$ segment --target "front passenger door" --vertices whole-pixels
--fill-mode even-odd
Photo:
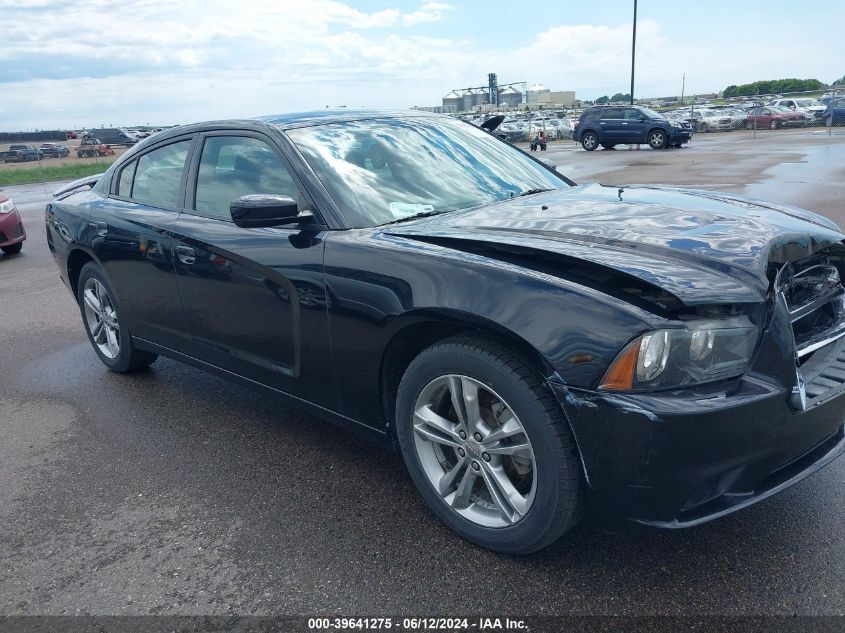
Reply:
[[[188,180],[185,210],[178,218],[173,230],[177,279],[193,342],[192,355],[215,366],[297,396],[334,408],[334,389],[325,389],[331,378],[323,263],[324,229],[317,223],[306,228],[295,225],[264,228],[244,228],[234,225],[230,213],[230,203],[241,196],[253,194],[281,194],[296,199],[300,210],[316,211],[292,175],[288,163],[273,141],[256,132],[210,132],[200,136]]]

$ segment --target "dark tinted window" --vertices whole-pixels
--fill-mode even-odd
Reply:
[[[175,207],[179,205],[179,193],[182,174],[186,158],[191,147],[192,141],[186,140],[162,147],[141,156],[137,161],[131,198],[154,206]]]
[[[643,114],[639,111],[635,109],[630,108],[625,110],[624,114],[624,118],[629,121],[634,120],[639,120]]]
[[[605,108],[602,113],[602,119],[623,119],[623,108]]]
[[[116,194],[126,197],[131,197],[132,189],[132,183],[138,161],[133,161],[121,169]]]
[[[280,157],[264,142],[255,138],[226,136],[205,139],[197,179],[195,205],[195,210],[223,219],[230,219],[230,203],[243,195],[258,194],[277,194],[289,196],[301,204],[298,189]]]

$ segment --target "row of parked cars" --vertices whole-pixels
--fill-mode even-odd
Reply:
[[[81,158],[85,157],[104,156],[115,153],[109,148],[113,146],[123,146],[130,147],[140,140],[123,128],[103,128],[90,130],[84,133],[80,143],[76,150],[77,157]],[[12,144],[8,151],[0,152],[0,162],[21,162],[36,161],[49,158],[63,158],[69,156],[71,150],[66,145],[59,143],[45,142],[38,147],[26,144]],[[78,134],[73,132],[73,138],[77,138]]]
[[[70,150],[66,146],[58,143],[43,143],[40,147],[24,144],[12,144],[8,151],[0,152],[0,159],[3,162],[21,162],[36,161],[48,158],[59,158],[68,157]]]
[[[739,129],[775,129],[821,125],[830,126],[842,123],[845,104],[845,97],[838,99],[831,99],[824,103],[818,100],[809,98],[783,98],[774,100],[766,104],[759,103],[697,106],[664,113],[669,119],[687,121],[699,132],[729,131]]]

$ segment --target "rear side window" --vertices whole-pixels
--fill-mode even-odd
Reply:
[[[619,108],[606,108],[602,113],[602,119],[623,119],[623,109]]]
[[[124,197],[131,197],[132,189],[132,184],[137,164],[137,161],[133,161],[121,169],[118,181],[117,194]]]
[[[137,159],[131,194],[132,199],[149,204],[153,206],[174,207],[179,206],[179,194],[182,174],[187,156],[193,140],[186,140],[165,146],[147,153]]]
[[[230,220],[230,203],[240,197],[253,194],[275,194],[289,196],[302,205],[298,189],[282,160],[264,141],[249,137],[222,136],[207,138],[204,144],[197,177],[195,203],[194,207],[196,211],[221,219]]]

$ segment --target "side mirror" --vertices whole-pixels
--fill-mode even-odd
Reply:
[[[639,120],[640,122],[644,122],[648,119],[643,115],[640,115]]]
[[[314,217],[309,213],[300,214],[296,202],[291,197],[282,195],[264,195],[260,194],[243,196],[233,201],[230,205],[230,213],[233,221],[237,226],[245,228],[268,227],[297,223],[306,218]]]

